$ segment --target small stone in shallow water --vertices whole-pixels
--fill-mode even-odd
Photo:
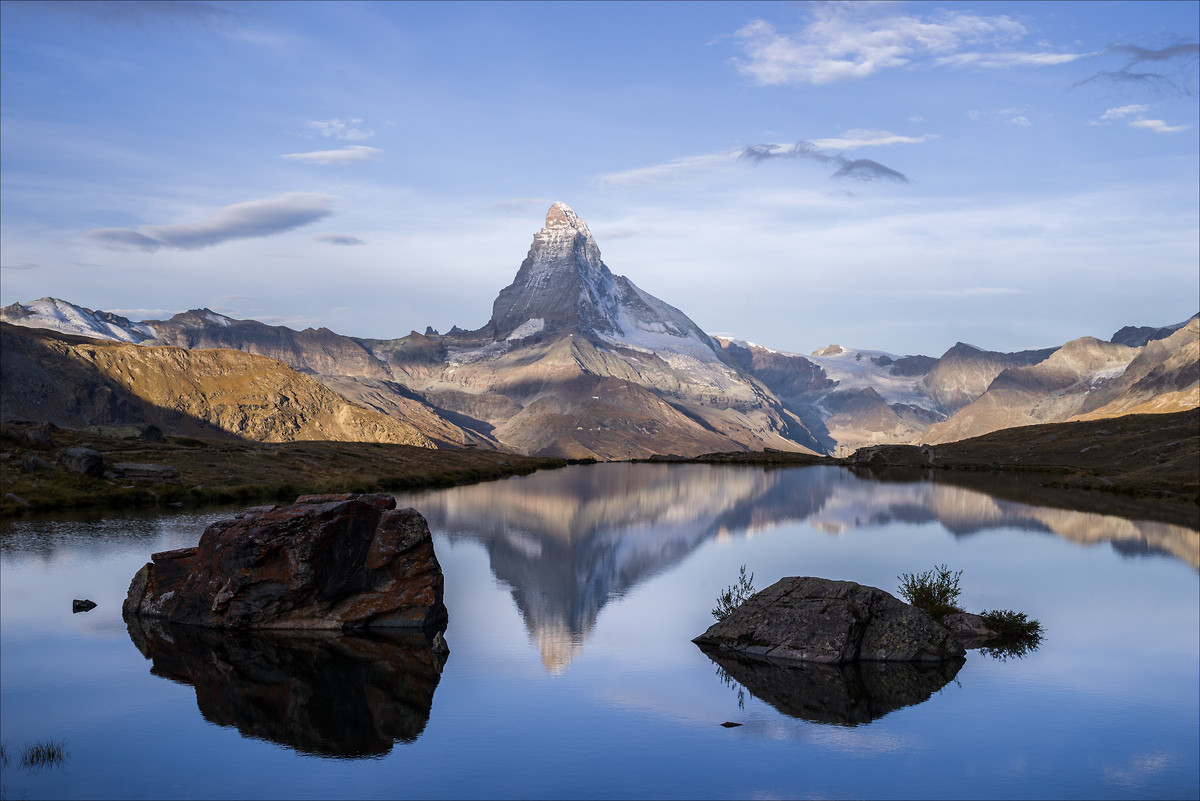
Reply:
[[[89,599],[74,599],[72,603],[72,609],[73,613],[85,612],[89,611],[97,606],[97,604]]]

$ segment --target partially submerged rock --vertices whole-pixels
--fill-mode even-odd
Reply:
[[[89,599],[73,599],[72,604],[72,609],[73,613],[86,612],[96,608],[97,604]]]
[[[212,627],[282,629],[348,629],[366,626],[422,629],[428,632],[444,630],[448,617],[443,601],[444,579],[425,519],[413,509],[396,509],[392,495],[303,495],[291,506],[254,508],[208,526],[196,547],[158,553],[135,575],[122,609],[125,615]]]
[[[998,639],[999,635],[989,627],[981,615],[967,612],[959,612],[946,615],[943,620],[943,625],[953,633],[968,649],[981,647],[992,641]]]
[[[837,664],[859,661],[933,662],[962,657],[966,651],[957,638],[923,611],[901,601],[883,590],[851,582],[809,577],[786,577],[749,598],[724,620],[713,625],[693,642],[751,658],[771,661]]]

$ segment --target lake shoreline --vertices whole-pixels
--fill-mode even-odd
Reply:
[[[304,493],[406,491],[470,484],[594,461],[536,457],[476,449],[434,450],[402,445],[322,441],[264,443],[167,436],[161,443],[27,423],[7,423],[0,431],[0,458],[4,466],[0,517],[9,518],[32,512],[140,507],[194,507],[266,500],[290,501]],[[1004,429],[963,441],[933,445],[883,445],[861,448],[848,459],[779,451],[716,453],[694,457],[662,456],[642,461],[778,467],[836,465],[866,471],[884,480],[909,481],[929,479],[970,487],[986,484],[1014,500],[1036,500],[1055,506],[1071,505],[1065,497],[1083,489],[1114,511],[1200,528],[1200,408],[1184,412]],[[58,452],[82,445],[99,451],[107,463],[128,462],[166,465],[179,471],[178,483],[150,483],[70,474],[56,466]]]

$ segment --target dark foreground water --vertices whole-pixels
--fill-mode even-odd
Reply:
[[[1005,502],[980,492],[931,483],[876,483],[835,468],[787,469],[615,464],[583,467],[400,498],[428,517],[446,576],[450,655],[442,667],[421,641],[389,636],[232,636],[170,627],[128,631],[119,609],[131,576],[155,551],[195,544],[205,524],[228,513],[6,523],[0,546],[0,734],[7,758],[1,780],[3,798],[660,797],[1197,798],[1200,788],[1200,534],[1188,528]],[[964,607],[1021,609],[1042,622],[1047,634],[1038,651],[1006,662],[972,650],[963,664],[939,671],[792,669],[714,662],[689,641],[709,626],[715,598],[745,563],[760,589],[789,574],[847,579],[896,591],[898,574],[928,569],[939,562],[961,570]],[[24,749],[46,740],[63,745],[61,762],[23,765]],[[71,614],[72,598],[99,602],[91,613]]]

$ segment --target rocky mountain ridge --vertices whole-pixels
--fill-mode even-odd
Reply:
[[[189,350],[177,347],[143,346],[78,337],[0,324],[0,365],[5,379],[0,387],[0,402],[5,420],[33,420],[70,428],[135,424],[152,425],[172,434],[212,438],[235,437],[264,442],[287,442],[305,440],[376,442],[433,447],[431,440],[408,422],[353,404],[310,377],[298,373],[277,360],[227,349]]]
[[[143,323],[49,298],[0,309],[0,320],[145,347],[171,345],[196,351],[222,347],[268,357],[314,379],[353,404],[414,427],[439,447],[481,446],[532,454],[613,459],[769,448],[839,454],[870,444],[943,442],[1012,425],[1147,411],[1172,411],[1200,404],[1197,357],[1200,323],[1120,329],[1108,343],[1086,338],[1055,348],[1014,353],[989,352],[960,342],[938,358],[829,346],[804,357],[733,339],[709,337],[683,313],[609,270],[588,227],[567,205],[554,203],[511,284],[498,292],[489,322],[478,330],[416,333],[393,340],[356,339],[324,329],[294,330],[250,320],[235,320],[203,308]]]

